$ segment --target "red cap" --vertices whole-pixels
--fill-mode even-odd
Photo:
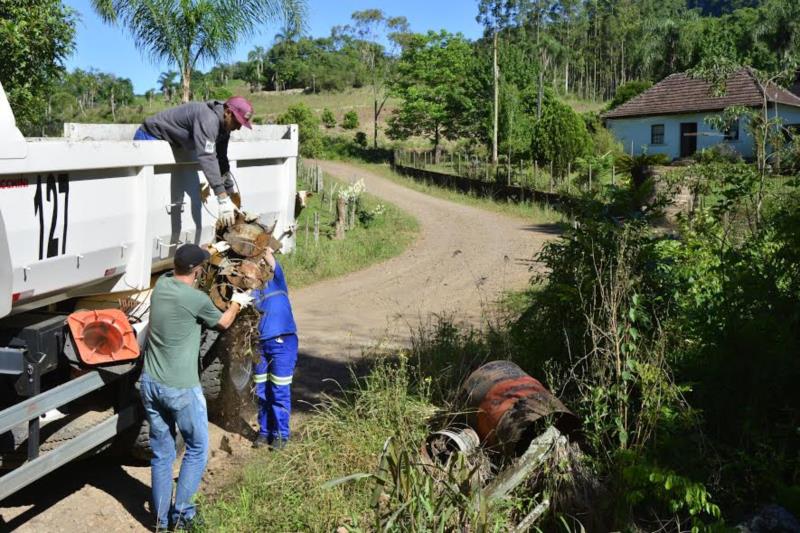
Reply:
[[[225,103],[228,109],[232,112],[239,123],[249,129],[253,129],[250,122],[253,112],[253,106],[248,100],[240,96],[233,96],[226,101]]]

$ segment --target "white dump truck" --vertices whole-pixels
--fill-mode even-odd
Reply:
[[[136,433],[143,416],[135,389],[147,327],[148,291],[158,273],[169,269],[176,248],[183,243],[207,244],[214,238],[217,210],[216,201],[204,202],[200,192],[204,178],[194,157],[161,141],[132,141],[136,125],[65,124],[64,138],[24,138],[16,127],[13,112],[0,85],[0,343],[0,479],[0,500],[66,463],[101,448],[125,432]],[[270,125],[233,133],[228,154],[245,211],[258,214],[264,225],[276,225],[273,235],[282,237],[282,251],[292,251],[298,145],[297,125]],[[208,332],[198,358],[210,396],[219,393],[225,362],[204,357],[216,334]]]

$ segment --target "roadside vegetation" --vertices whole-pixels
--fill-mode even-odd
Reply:
[[[326,174],[324,178],[325,195],[315,193],[307,200],[307,206],[301,213],[297,221],[296,250],[280,259],[290,285],[294,289],[319,281],[359,270],[402,253],[418,234],[418,225],[415,219],[392,204],[376,198],[368,193],[362,193],[358,199],[355,224],[342,240],[334,240],[334,233],[336,196],[349,185]],[[315,240],[314,233],[315,213],[319,215],[319,239]],[[308,187],[308,183],[298,183],[298,189]]]
[[[608,191],[611,204],[587,197],[576,213],[579,224],[546,245],[537,258],[545,268],[531,279],[531,290],[510,295],[483,331],[457,329],[454,317],[438,317],[414,333],[411,351],[374,355],[372,371],[348,392],[318,408],[293,446],[280,453],[260,455],[218,501],[203,508],[210,529],[245,531],[254,529],[332,531],[419,531],[435,529],[510,530],[544,495],[551,500],[551,510],[536,524],[544,531],[676,530],[717,531],[741,522],[766,503],[776,503],[798,514],[800,397],[792,393],[800,372],[796,355],[800,280],[791,266],[800,262],[795,228],[800,217],[800,191],[762,196],[758,169],[751,164],[715,162],[695,166],[693,174],[677,173],[670,180],[710,192],[706,203],[680,219],[678,236],[653,229],[666,198],[657,197],[643,213],[630,186]],[[493,359],[511,359],[544,383],[582,418],[581,431],[573,436],[585,453],[579,463],[552,467],[538,483],[526,485],[503,504],[482,508],[473,505],[477,490],[468,473],[452,470],[441,479],[432,476],[415,460],[426,432],[438,428],[438,410],[452,408],[461,381],[476,366]],[[377,468],[383,456],[390,457],[388,473]],[[761,216],[754,208],[762,200]]]

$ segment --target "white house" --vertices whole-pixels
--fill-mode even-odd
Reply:
[[[724,96],[712,96],[709,82],[680,73],[671,75],[638,96],[604,114],[607,127],[623,145],[626,152],[634,154],[649,153],[662,153],[674,159],[687,157],[698,151],[723,142],[733,148],[746,158],[754,157],[754,143],[742,119],[728,131],[722,132],[714,129],[705,119],[710,116],[719,115],[726,107],[741,106],[762,108],[764,95],[762,87],[749,69],[740,69],[728,78]],[[782,118],[784,127],[800,129],[800,97],[773,84],[766,87],[770,118],[777,115]]]

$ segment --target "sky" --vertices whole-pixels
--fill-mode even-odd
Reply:
[[[309,13],[308,34],[313,37],[329,36],[331,27],[350,23],[350,13],[359,10],[374,8],[382,9],[389,16],[406,16],[413,32],[444,29],[454,33],[459,32],[472,39],[479,37],[483,28],[475,21],[478,0],[308,0]],[[89,0],[65,0],[65,4],[75,9],[81,15],[77,25],[76,50],[66,62],[67,69],[80,68],[86,70],[92,68],[132,80],[136,94],[142,94],[151,88],[156,88],[159,74],[169,69],[167,63],[155,64],[137,50],[128,34],[122,29],[104,24],[92,11]],[[240,43],[236,50],[225,62],[232,62],[246,59],[247,52],[257,45],[268,47],[272,42],[274,34],[279,30],[279,23],[273,23],[258,35]],[[200,65],[200,70],[206,70],[213,65]]]

